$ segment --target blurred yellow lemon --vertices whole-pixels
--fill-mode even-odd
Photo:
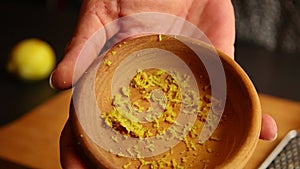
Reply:
[[[32,81],[41,80],[47,78],[50,74],[54,68],[56,63],[56,58],[55,53],[52,47],[46,42],[42,40],[34,38],[26,39],[16,44],[12,50],[10,57],[7,63],[7,69],[10,73],[14,74],[20,78],[27,81]]]

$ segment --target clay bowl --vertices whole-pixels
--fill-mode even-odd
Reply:
[[[79,151],[90,166],[100,168],[166,168],[243,168],[251,156],[259,139],[261,123],[261,108],[257,93],[250,79],[238,64],[223,53],[205,43],[187,38],[162,35],[149,35],[125,41],[113,47],[96,60],[82,77],[74,89],[70,112],[72,128]],[[148,104],[153,94],[166,99],[155,107],[162,107],[162,116],[152,116],[161,120],[138,121],[144,118],[125,121],[132,118],[119,112],[126,110],[123,106],[115,107],[124,103],[136,112],[145,113],[154,103]],[[163,89],[159,91],[153,86],[151,91],[158,91],[149,95],[142,102],[137,103],[144,93],[150,92],[145,88],[141,88],[138,82],[144,83],[146,79],[152,79],[149,77],[160,78],[168,85],[177,85],[177,92],[182,93],[178,98],[178,102],[169,102],[168,90],[165,94]],[[181,85],[185,80],[179,81],[176,73],[172,74],[171,67],[186,77],[193,78],[194,82],[187,85]],[[222,72],[216,81],[212,81],[215,67],[220,60],[224,78],[222,83]],[[196,111],[188,109],[189,115],[180,117],[181,121],[177,122],[180,113],[184,114],[182,109],[188,108],[183,104],[196,106]],[[197,94],[183,95],[188,91],[181,86],[193,86]],[[163,116],[168,106],[172,108],[174,114]],[[161,143],[155,144],[162,134],[169,133]],[[225,98],[218,98],[213,95],[219,92],[225,92]],[[185,122],[185,127],[191,125],[192,128],[177,128],[171,130],[172,126],[182,126]],[[192,98],[189,103],[184,103],[187,96]],[[201,132],[208,129],[212,132],[203,135]],[[172,143],[165,140],[178,140]],[[127,97],[127,102],[121,99]],[[198,140],[202,135],[204,140]],[[183,137],[178,136],[181,131]],[[157,138],[153,142],[150,138]],[[164,88],[160,86],[156,84],[159,88]],[[115,96],[119,93],[119,98]]]

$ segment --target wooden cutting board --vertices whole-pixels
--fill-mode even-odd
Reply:
[[[0,157],[7,160],[27,166],[35,168],[52,169],[60,168],[59,157],[59,136],[64,124],[68,117],[69,105],[71,97],[71,90],[60,93],[49,99],[49,100],[35,108],[19,119],[7,125],[0,128]],[[289,130],[294,129],[300,129],[300,102],[297,102],[270,96],[261,94],[260,96],[262,105],[263,112],[272,115],[277,122],[279,130],[278,133],[278,138],[272,142],[260,140],[254,154],[251,158],[246,167],[248,169],[257,168],[272,150],[276,146]]]

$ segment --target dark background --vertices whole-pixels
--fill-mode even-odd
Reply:
[[[236,60],[245,70],[249,75],[259,92],[290,99],[300,101],[300,74],[299,37],[297,33],[300,14],[296,12],[295,16],[291,17],[289,11],[291,6],[283,7],[285,4],[278,0],[280,9],[276,3],[274,9],[267,3],[270,1],[259,1],[262,5],[258,7],[258,1],[245,2],[241,1],[234,2],[236,11],[237,23]],[[5,65],[11,49],[17,42],[26,38],[39,38],[48,42],[52,45],[55,50],[58,61],[61,59],[66,44],[71,37],[76,23],[80,1],[70,0],[61,1],[25,0],[1,0],[0,5],[0,91],[1,95],[0,100],[1,105],[0,118],[0,126],[7,124],[22,116],[31,109],[46,100],[57,92],[49,87],[47,79],[43,81],[32,83],[27,83],[21,82],[9,76],[5,70]],[[291,29],[285,30],[286,27]],[[263,7],[270,9],[269,11]]]
[[[66,44],[71,37],[73,31],[76,24],[78,5],[74,2],[63,1],[59,4],[51,4],[50,2],[41,0],[10,0],[12,1],[6,0],[0,2],[0,71],[0,91],[1,95],[0,100],[1,105],[0,118],[0,126],[8,123],[18,118],[31,109],[46,100],[58,91],[49,88],[48,79],[32,83],[20,82],[7,74],[5,68],[6,62],[9,55],[10,51],[15,44],[21,40],[28,38],[39,38],[46,41],[54,48],[58,62],[61,58]]]

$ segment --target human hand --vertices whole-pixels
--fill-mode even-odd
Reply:
[[[132,0],[128,1],[124,0],[119,1],[91,0],[87,0],[83,2],[79,19],[78,24],[73,37],[68,46],[64,57],[52,74],[50,81],[52,86],[58,89],[66,89],[72,87],[75,66],[83,73],[92,61],[97,57],[99,50],[103,47],[106,40],[117,37],[122,40],[122,34],[126,34],[129,28],[117,28],[107,31],[99,41],[95,42],[93,48],[82,63],[76,61],[87,40],[98,30],[105,25],[120,17],[139,12],[159,12],[172,14],[183,18],[197,26],[209,38],[213,45],[234,59],[235,24],[233,7],[230,0],[221,1],[215,0],[205,0],[201,1],[197,0],[192,1],[170,0],[161,1],[153,0],[144,1],[138,0]],[[60,143],[61,149],[61,162],[63,167],[68,168],[85,168],[86,166],[78,155],[73,142],[68,121],[61,135],[61,139]],[[266,140],[271,140],[276,137],[277,129],[275,121],[268,115],[264,114],[262,118],[262,128],[260,138]]]
[[[105,42],[111,38],[117,37],[122,40],[122,36],[136,27],[136,25],[129,27],[122,28],[114,27],[110,30],[105,30],[102,38],[97,41],[91,49],[89,54],[85,56],[84,63],[81,62],[77,63],[78,56],[91,36],[105,25],[123,16],[127,16],[139,12],[159,12],[172,14],[183,18],[197,26],[210,40],[212,44],[233,58],[234,54],[235,28],[233,9],[230,0],[222,1],[211,0],[193,1],[170,0],[164,1],[156,1],[152,0],[148,1],[123,1],[115,1],[95,0],[83,1],[83,2],[79,19],[74,35],[66,49],[66,52],[64,57],[52,74],[51,79],[52,86],[58,89],[66,89],[72,87],[73,76],[76,64],[78,64],[76,68],[82,70],[82,74],[93,60],[97,57],[99,50],[103,47]]]

